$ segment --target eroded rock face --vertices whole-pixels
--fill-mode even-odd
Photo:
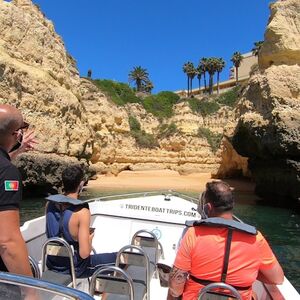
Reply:
[[[297,0],[282,0],[270,5],[271,9],[271,14],[269,19],[269,23],[265,32],[265,39],[258,58],[260,68],[265,69],[272,65],[283,65],[281,64],[290,65],[299,64],[300,50],[300,37],[299,33],[300,29],[300,18],[299,14],[300,8],[300,2]]]
[[[37,162],[43,157],[44,162],[48,156],[49,163],[55,164],[54,157],[45,155],[45,153],[55,153],[65,157],[71,161],[78,160],[82,158],[89,159],[92,154],[93,133],[90,128],[83,107],[78,98],[76,88],[80,80],[74,61],[66,52],[61,38],[55,33],[53,25],[50,21],[46,20],[38,8],[29,1],[19,1],[10,2],[0,1],[0,102],[14,105],[21,109],[26,120],[34,126],[39,141],[37,151],[33,154]],[[48,185],[55,185],[60,178],[60,174],[46,168],[44,173],[46,177],[48,171]],[[41,169],[37,164],[32,164],[34,173]],[[45,179],[37,177],[41,184]],[[54,179],[56,173],[58,178]]]
[[[24,186],[26,191],[30,192],[32,194],[46,195],[49,193],[54,193],[61,192],[61,178],[63,170],[68,166],[72,164],[81,165],[88,177],[94,176],[94,172],[91,172],[87,163],[86,160],[79,160],[75,157],[62,156],[55,154],[41,154],[37,155],[33,153],[27,153],[20,156],[14,163],[21,171]]]
[[[286,198],[297,202],[300,197],[300,175],[299,171],[300,161],[300,34],[300,3],[296,0],[277,1],[271,7],[272,11],[270,21],[265,34],[265,40],[259,58],[259,71],[251,77],[240,104],[239,108],[241,115],[233,141],[235,149],[242,155],[250,158],[250,168],[257,184],[256,189],[259,194],[274,201],[284,202]]]
[[[232,177],[238,178],[240,177],[251,178],[251,174],[248,167],[248,157],[244,157],[238,154],[230,142],[227,138],[223,138],[221,150],[221,154],[220,165],[217,171],[211,174],[213,178],[234,178]]]

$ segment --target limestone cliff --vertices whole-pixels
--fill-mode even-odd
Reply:
[[[184,173],[195,171],[217,173],[221,163],[223,147],[214,152],[205,138],[197,136],[199,127],[209,128],[214,133],[223,133],[225,127],[231,129],[236,125],[236,114],[230,109],[223,107],[213,115],[205,117],[193,112],[186,103],[179,103],[174,108],[175,115],[166,123],[176,123],[178,131],[169,136],[159,138],[157,145],[149,149],[138,146],[130,130],[129,116],[134,116],[141,124],[141,128],[145,133],[157,135],[161,122],[151,114],[147,113],[140,104],[128,104],[124,106],[117,106],[109,99],[89,80],[80,77],[74,60],[66,51],[61,37],[56,34],[52,22],[46,19],[40,9],[29,0],[14,0],[10,2],[0,1],[0,102],[13,104],[21,109],[27,121],[34,126],[39,142],[36,151],[22,156],[17,163],[21,170],[26,186],[55,187],[59,186],[62,167],[69,163],[80,162],[90,166],[94,171],[117,174],[124,169],[134,170],[160,168],[168,168]]]
[[[235,149],[242,155],[250,158],[250,168],[256,182],[256,191],[261,195],[274,201],[283,202],[287,198],[296,202],[300,199],[300,64],[300,2],[296,0],[277,1],[271,5],[271,14],[265,35],[265,40],[259,54],[259,71],[250,78],[249,83],[239,105],[239,111],[241,115],[233,140]]]
[[[37,165],[43,157],[43,161],[52,160],[52,156],[42,155],[44,153],[54,153],[60,156],[74,157],[87,159],[92,156],[93,140],[93,133],[89,125],[82,106],[78,98],[76,88],[80,81],[79,75],[73,59],[67,54],[61,38],[55,33],[53,25],[50,21],[46,20],[38,8],[29,1],[18,0],[10,2],[0,1],[0,102],[5,103],[10,103],[20,108],[24,114],[27,121],[34,126],[39,140],[38,151],[35,155]],[[39,173],[30,173],[35,174],[25,179],[34,184],[40,180]],[[28,164],[20,162],[19,166],[26,169]]]

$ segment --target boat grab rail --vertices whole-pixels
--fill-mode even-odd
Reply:
[[[95,293],[96,281],[99,275],[100,275],[103,273],[110,272],[114,272],[114,276],[112,276],[112,278],[116,276],[117,273],[121,274],[121,276],[124,280],[125,279],[129,286],[129,296],[130,300],[133,300],[134,298],[134,294],[133,281],[131,278],[125,271],[118,267],[114,266],[105,266],[96,270],[93,274],[90,282],[89,293],[93,297]]]
[[[118,266],[121,264],[123,264],[123,262],[121,262],[121,254],[125,252],[126,254],[126,250],[128,250],[132,251],[132,253],[138,253],[143,255],[146,261],[146,291],[147,299],[150,299],[150,261],[148,256],[144,250],[140,247],[132,245],[126,245],[120,249],[117,255],[116,262],[116,266]],[[133,252],[134,249],[135,250],[138,252]]]
[[[40,279],[41,277],[41,272],[37,262],[33,257],[29,255],[29,257],[28,255],[30,265],[32,270],[33,276],[35,278]]]
[[[66,297],[71,298],[75,300],[94,300],[91,296],[81,291],[67,287],[59,285],[46,281],[22,275],[13,274],[4,272],[0,272],[0,283],[13,284],[24,287],[32,288],[33,287],[43,291],[50,292],[54,293],[62,297]]]
[[[132,193],[124,194],[109,195],[107,196],[98,197],[90,199],[83,201],[88,203],[90,202],[106,200],[123,197],[136,196],[143,196],[145,197],[151,195],[165,195],[179,196],[185,199],[190,200],[195,203],[198,203],[198,199],[194,197],[189,196],[176,191],[168,190],[163,190],[159,191],[149,191]]]
[[[198,295],[198,298],[196,299],[200,300],[204,299],[203,296],[214,289],[222,289],[229,290],[232,294],[233,295],[228,295],[228,297],[233,296],[237,299],[240,300],[242,300],[242,298],[238,291],[235,288],[228,284],[221,282],[217,282],[219,283],[212,283],[207,285],[201,289]]]
[[[42,273],[45,272],[46,266],[46,258],[48,254],[46,254],[47,250],[47,246],[52,243],[57,244],[64,245],[62,246],[66,248],[70,262],[71,272],[72,284],[73,288],[76,288],[76,276],[74,264],[73,253],[72,249],[68,242],[63,239],[64,238],[52,237],[54,238],[50,238],[45,241],[42,247]]]

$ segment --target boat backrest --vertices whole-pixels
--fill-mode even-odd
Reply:
[[[135,296],[139,295],[138,299],[142,299],[146,293],[148,299],[150,299],[150,278],[154,271],[153,266],[151,271],[150,269],[151,267],[149,258],[145,251],[140,247],[132,245],[128,245],[121,248],[118,252],[116,262],[116,266],[124,269],[128,275],[132,278],[134,284]]]
[[[149,258],[150,264],[150,278],[156,270],[156,265],[160,257],[164,256],[162,244],[158,242],[158,240],[156,236],[153,232],[146,230],[138,230],[133,236],[131,242],[131,244],[139,247],[142,248]]]
[[[67,285],[72,284],[73,288],[76,288],[76,277],[73,256],[73,250],[69,243],[62,238],[57,237],[53,237],[45,241],[42,247],[42,271],[41,278],[48,281],[60,284]],[[48,255],[62,257],[67,257],[70,261],[71,273],[69,274],[60,273],[55,271],[50,270],[46,270],[46,261]]]
[[[36,278],[40,279],[41,277],[41,272],[38,265],[37,261],[32,257],[30,255],[28,256],[31,269],[32,273],[34,278]]]
[[[238,291],[235,288],[228,284],[221,282],[215,282],[217,283],[212,283],[207,285],[201,289],[198,295],[198,300],[224,300],[235,299],[242,300],[242,298]]]
[[[91,296],[100,293],[112,294],[115,297],[112,299],[118,299],[118,295],[121,300],[123,295],[127,295],[129,298],[129,300],[134,300],[134,291],[133,282],[131,278],[125,271],[118,267],[108,266],[104,266],[106,267],[102,267],[95,271],[91,279],[89,292]],[[107,295],[106,299],[109,299],[109,295]]]

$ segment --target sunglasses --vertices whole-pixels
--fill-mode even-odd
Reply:
[[[23,122],[23,125],[14,131],[14,135],[15,133],[19,134],[19,132],[22,136],[23,134],[23,132],[27,130],[30,125],[29,123],[25,122]]]

